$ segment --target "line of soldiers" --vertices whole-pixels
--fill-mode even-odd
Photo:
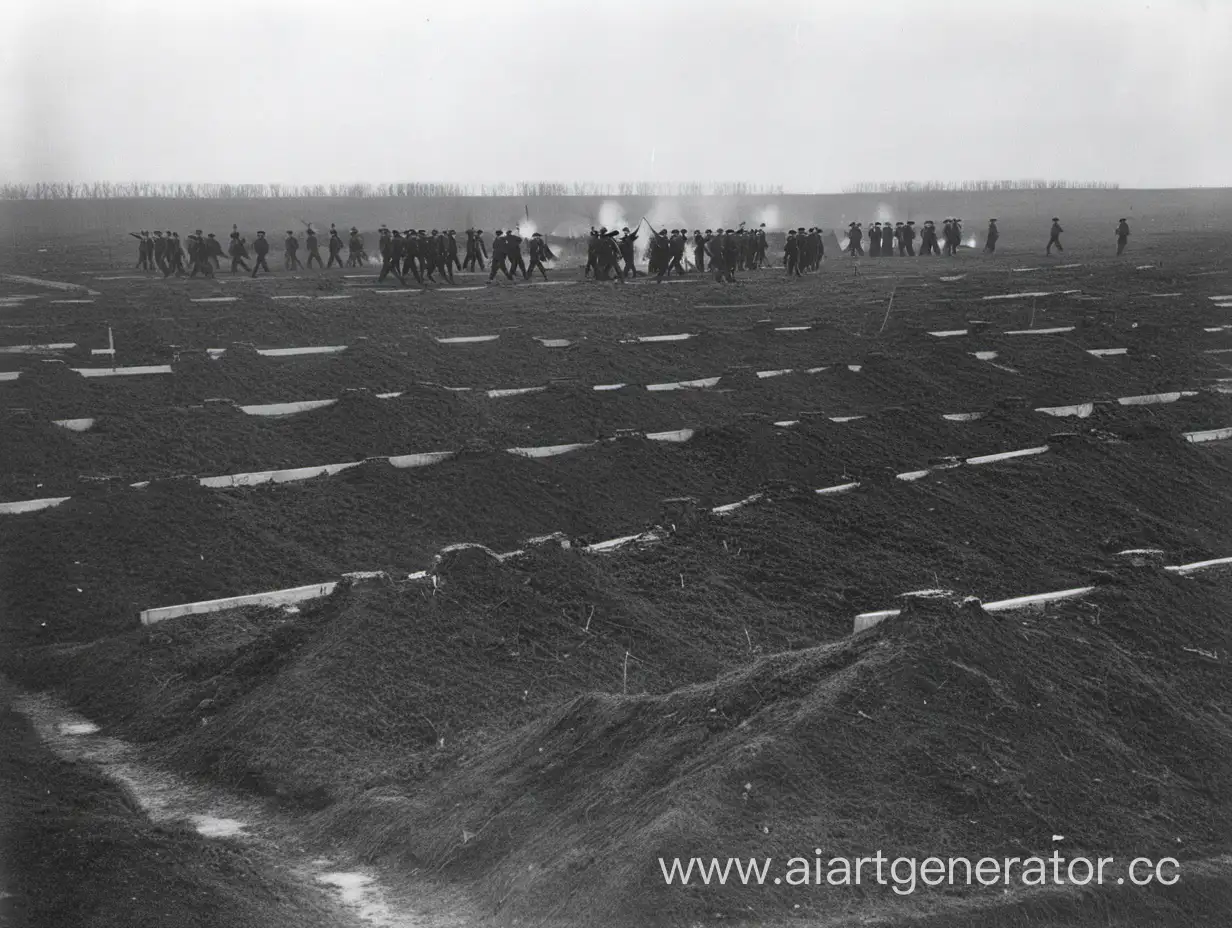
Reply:
[[[223,250],[213,234],[204,235],[200,229],[191,234],[182,243],[177,233],[170,231],[164,232],[156,230],[153,234],[144,230],[140,233],[128,233],[139,240],[137,268],[148,271],[159,270],[165,276],[195,276],[199,273],[212,277],[213,270],[219,268],[219,258],[223,256]],[[191,271],[185,271],[185,259],[190,262]]]
[[[734,270],[753,270],[768,263],[764,222],[758,229],[694,230],[691,240],[687,228],[651,230],[651,236],[647,244],[648,273],[660,281],[674,270],[680,276],[692,271],[715,271],[717,280],[734,281]],[[596,280],[623,280],[641,275],[635,265],[635,243],[640,235],[640,226],[632,231],[627,227],[610,231],[605,227],[591,228],[587,244],[587,260],[583,273],[584,278],[593,275]],[[693,259],[691,265],[685,255],[691,246]]]
[[[961,219],[945,218],[940,236],[933,220],[925,221],[917,232],[914,221],[896,222],[893,226],[888,222],[873,222],[867,231],[869,245],[867,256],[872,257],[894,257],[896,249],[899,257],[916,257],[915,242],[918,234],[920,242],[919,254],[925,256],[936,255],[955,256],[962,241]],[[866,255],[863,245],[865,231],[860,222],[851,222],[848,227],[848,240],[847,253],[853,257]],[[995,230],[995,220],[991,221],[990,228]]]
[[[784,249],[784,263],[789,276],[802,276],[802,270],[818,270],[824,257],[824,245],[821,229],[816,227],[800,228],[788,231]]]

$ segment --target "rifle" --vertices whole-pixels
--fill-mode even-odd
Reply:
[[[128,234],[133,237],[142,240],[143,236],[136,233],[129,232]]]

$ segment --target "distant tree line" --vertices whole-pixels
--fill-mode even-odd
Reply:
[[[71,182],[0,183],[0,200],[51,200],[149,198],[184,199],[247,199],[472,197],[637,196],[776,196],[785,193],[781,186],[752,184],[747,182],[703,183],[622,182],[611,184],[580,182],[527,182],[469,185],[465,184],[413,182],[297,185],[276,183],[248,184]]]
[[[1120,186],[1119,182],[1103,181],[1076,181],[1033,179],[1013,180],[984,180],[952,181],[863,182],[847,186],[841,190],[844,194],[958,192],[1061,190],[1118,190]]]

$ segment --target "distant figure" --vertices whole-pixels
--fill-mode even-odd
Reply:
[[[516,273],[520,270],[524,279],[529,278],[521,249],[522,237],[517,234],[516,230],[507,230],[506,239],[506,253],[510,268],[511,277],[516,277]]]
[[[348,242],[348,252],[347,267],[360,267],[364,262],[363,254],[364,250],[364,243],[363,239],[359,234],[357,227],[351,227]]]
[[[862,256],[864,252],[861,245],[862,233],[859,222],[853,222],[849,224],[848,237],[848,254],[853,257]]]
[[[251,270],[248,266],[245,260],[248,254],[244,240],[241,237],[237,230],[233,230],[230,236],[230,242],[228,248],[231,259],[231,273],[236,273],[238,268],[242,267],[246,272]]]
[[[868,255],[873,258],[880,257],[881,251],[881,222],[875,222],[870,226]]]
[[[507,244],[503,230],[495,230],[490,262],[489,282],[493,281],[498,271],[504,274],[511,281],[513,277],[506,264],[507,254]]]
[[[548,279],[543,261],[555,258],[540,232],[534,232],[529,245],[530,262],[528,268],[528,276],[533,274],[534,270],[538,268],[544,280]]]
[[[916,237],[916,231],[914,228],[914,221],[909,220],[904,225],[902,236],[902,248],[905,250],[906,256],[915,256],[914,242]]]
[[[894,246],[895,230],[887,221],[882,228],[881,247],[881,253],[883,257],[890,257],[894,256]]]
[[[1122,217],[1116,230],[1117,244],[1117,256],[1122,255],[1127,243],[1130,232],[1127,220]]]
[[[264,231],[258,231],[257,237],[254,241],[253,251],[255,258],[251,276],[255,278],[259,270],[264,269],[267,273],[271,273],[266,260],[266,256],[269,252],[270,248],[269,242],[265,237]]]
[[[994,254],[996,249],[996,243],[999,236],[997,225],[997,220],[994,218],[989,220],[989,223],[984,250],[984,254]]]
[[[797,234],[795,229],[788,230],[784,248],[784,260],[786,271],[789,276],[801,276],[798,264],[799,256],[799,243],[797,239]]]
[[[343,245],[342,239],[334,226],[331,223],[330,236],[328,242],[329,256],[329,260],[326,267],[331,268],[336,263],[340,269],[344,266],[341,257],[341,252]]]
[[[306,233],[306,245],[308,253],[306,265],[307,270],[312,268],[314,258],[319,268],[324,268],[324,264],[319,253],[318,235],[313,228],[309,226]]]
[[[393,273],[402,285],[406,287],[406,282],[400,271],[401,262],[404,255],[404,251],[401,233],[394,229],[384,247],[382,268],[378,276],[378,283],[383,282],[389,274]]]
[[[628,227],[623,227],[621,236],[618,244],[623,264],[621,272],[621,277],[630,276],[636,278],[639,274],[635,266],[635,243],[640,233],[640,228],[636,231],[630,231]],[[695,259],[700,252],[702,261],[704,261],[704,247],[700,247],[700,235],[695,236],[694,247]]]
[[[302,263],[298,260],[298,254],[299,242],[291,230],[288,230],[286,238],[284,241],[284,268],[288,270],[293,270],[302,268]]]
[[[216,238],[215,233],[209,233],[206,239],[206,254],[208,259],[212,261],[215,269],[221,269],[220,258],[225,256],[221,243]]]
[[[1053,217],[1050,232],[1050,236],[1046,250],[1046,255],[1051,255],[1051,249],[1055,246],[1059,252],[1064,250],[1060,241],[1060,236],[1063,230],[1057,217]]]

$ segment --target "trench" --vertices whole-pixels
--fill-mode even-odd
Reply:
[[[187,825],[206,839],[243,841],[292,875],[305,893],[314,893],[330,901],[345,924],[361,928],[434,928],[444,925],[457,925],[459,921],[415,911],[374,871],[361,867],[337,850],[324,857],[309,852],[306,841],[289,818],[272,813],[260,803],[146,764],[137,747],[102,732],[98,726],[46,694],[26,694],[14,699],[14,707],[29,719],[41,740],[62,760],[90,764],[126,790],[152,822]]]

